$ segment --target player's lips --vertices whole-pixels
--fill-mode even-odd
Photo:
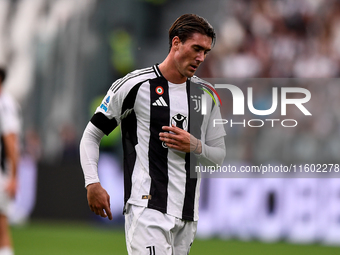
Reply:
[[[196,65],[190,65],[191,68],[195,70],[199,67]]]

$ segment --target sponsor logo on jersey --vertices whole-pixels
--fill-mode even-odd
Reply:
[[[160,97],[154,102],[153,103],[152,105],[155,106],[166,106],[164,107],[168,106],[163,97],[162,96]]]
[[[175,115],[171,118],[171,124],[175,125],[175,126],[184,130],[187,130],[188,121],[186,116],[183,115],[179,113]]]
[[[173,116],[172,115],[171,121],[171,125],[175,125],[175,126],[184,130],[187,130],[188,124],[188,117],[183,115],[179,113]],[[169,148],[163,140],[162,145],[165,148]]]
[[[168,148],[168,147],[164,141],[162,143],[163,148]]]

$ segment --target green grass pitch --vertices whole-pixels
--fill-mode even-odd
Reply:
[[[99,227],[95,225],[82,223],[66,222],[33,222],[24,227],[12,227],[12,234],[15,247],[15,255],[88,255],[92,254],[109,255],[126,255],[124,232],[121,228],[117,230],[109,227]],[[203,240],[196,239],[191,249],[190,255],[204,255],[209,254],[220,255],[224,254],[255,255],[288,255],[308,255],[331,254],[333,255],[340,254],[340,247],[329,247],[316,244],[310,245],[303,245],[291,244],[283,242],[277,243],[263,243],[254,241],[246,242],[231,240],[226,241],[217,239]]]

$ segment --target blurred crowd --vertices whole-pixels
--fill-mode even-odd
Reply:
[[[214,53],[214,64],[212,69],[212,77],[229,77],[248,78],[261,77],[265,78],[270,77],[325,78],[339,77],[340,51],[340,0],[302,0],[298,1],[290,0],[234,0],[225,2],[225,8],[228,12],[222,21],[219,30],[219,37]]]

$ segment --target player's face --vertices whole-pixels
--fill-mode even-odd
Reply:
[[[184,43],[180,42],[178,36],[178,44],[172,45],[176,47],[175,56],[175,62],[178,72],[184,77],[192,77],[201,63],[204,61],[207,54],[211,49],[212,39],[206,35],[198,33],[194,33],[191,37],[187,39]]]

